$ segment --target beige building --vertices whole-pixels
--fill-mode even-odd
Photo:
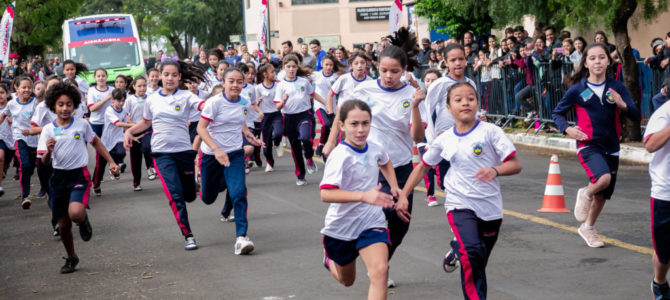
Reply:
[[[298,50],[296,45],[299,38],[306,44],[313,39],[319,39],[324,49],[340,45],[342,45],[350,51],[354,44],[359,44],[379,41],[381,37],[389,34],[388,11],[392,2],[388,0],[380,1],[342,0],[269,0],[269,29],[271,33],[270,41],[272,49],[279,50],[283,41],[290,40],[294,45],[294,49]],[[259,17],[258,10],[261,4],[261,0],[245,0],[245,31],[247,44],[252,51],[258,47],[257,36],[259,25]],[[428,26],[426,22],[418,22],[417,32],[421,33],[421,37],[428,35]],[[402,24],[406,26],[408,22],[408,10],[404,5],[402,15]]]

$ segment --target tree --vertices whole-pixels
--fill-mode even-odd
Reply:
[[[436,29],[442,27],[446,28],[438,30],[444,32],[452,36],[460,39],[466,31],[472,31],[476,33],[488,33],[493,26],[493,20],[489,14],[489,0],[478,1],[476,0],[418,0],[415,7],[415,12],[418,16],[427,17],[431,29]]]
[[[501,28],[510,24],[519,24],[523,20],[524,16],[531,15],[535,16],[535,34],[542,34],[544,26],[552,25],[559,29],[564,27],[563,18],[556,12],[560,7],[555,0],[528,0],[524,1],[512,0],[497,0],[491,2],[489,8],[492,13],[493,20],[497,27]]]
[[[62,38],[62,25],[65,20],[73,16],[78,10],[84,0],[24,0],[16,2],[14,23],[12,37],[12,43],[11,48],[23,57],[30,55],[41,54],[49,47],[57,48]],[[0,1],[3,10],[10,5],[12,1]]]

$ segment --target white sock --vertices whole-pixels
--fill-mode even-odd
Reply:
[[[591,195],[590,197],[587,193],[588,188],[586,189],[584,189],[583,192],[583,196],[587,199],[591,199]]]
[[[593,225],[589,225],[585,223],[583,223],[583,227],[586,229],[590,229],[588,230],[594,229],[594,226]]]

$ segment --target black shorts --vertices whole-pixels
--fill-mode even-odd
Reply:
[[[383,242],[390,246],[391,243],[388,229],[384,228],[374,228],[363,231],[356,240],[346,241],[337,239],[324,235],[323,242],[327,257],[339,265],[344,266],[356,260],[359,254],[359,250],[373,244]]]
[[[668,264],[670,257],[670,201],[651,198],[652,235],[653,245],[659,261],[664,264]]]
[[[596,194],[597,195],[603,195],[605,199],[610,199],[614,191],[619,163],[619,157],[605,153],[597,147],[593,146],[589,146],[580,150],[578,154],[581,163],[591,183],[595,183],[600,177],[606,174],[611,174],[611,180],[608,187]]]
[[[87,208],[90,197],[90,188],[92,184],[87,167],[69,170],[64,170],[54,169],[51,177],[49,181],[50,197],[53,219],[55,220],[68,215],[68,208],[70,203],[75,202],[81,203]]]

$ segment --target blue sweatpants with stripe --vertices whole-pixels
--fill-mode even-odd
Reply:
[[[170,208],[173,213],[181,232],[185,236],[191,234],[191,230],[188,218],[188,213],[186,207],[186,202],[191,202],[195,200],[196,196],[194,169],[194,160],[197,152],[192,150],[174,153],[151,153],[154,157],[154,167],[161,182],[165,193],[169,201]]]

